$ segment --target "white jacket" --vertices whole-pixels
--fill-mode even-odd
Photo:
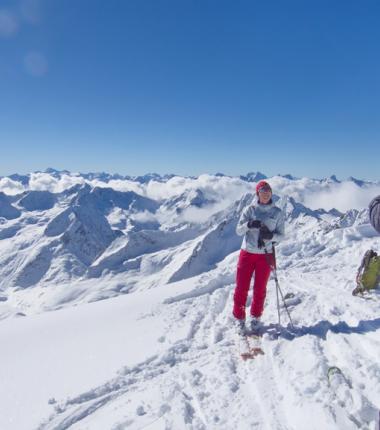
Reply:
[[[267,252],[272,252],[272,242],[278,242],[283,238],[285,231],[285,214],[281,209],[272,203],[265,205],[257,203],[244,209],[241,215],[236,228],[236,233],[241,236],[244,235],[244,237],[241,248],[251,253],[260,254],[264,254],[266,247]],[[263,248],[258,248],[259,228],[248,228],[247,223],[251,220],[258,220],[268,227],[269,230],[274,233],[273,238],[269,240],[263,240],[266,246]]]

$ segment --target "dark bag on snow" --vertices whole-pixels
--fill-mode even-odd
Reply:
[[[362,294],[366,291],[374,289],[379,285],[380,279],[380,256],[378,256],[376,252],[372,250],[367,250],[359,267],[356,279],[357,286],[352,293],[353,295]]]

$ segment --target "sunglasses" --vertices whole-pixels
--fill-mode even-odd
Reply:
[[[263,187],[262,186],[259,190],[259,193],[270,192],[272,191],[270,187],[266,186]]]

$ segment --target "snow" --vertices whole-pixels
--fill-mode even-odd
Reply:
[[[111,189],[112,180],[134,182],[133,178],[113,177],[104,173],[91,176],[92,180],[106,179],[109,185],[101,190],[87,182],[89,177],[51,171],[30,177],[41,189],[1,196],[0,209],[13,207],[17,216],[3,217],[0,226],[0,409],[0,430],[81,429],[258,429],[379,429],[380,389],[380,323],[379,312],[380,290],[362,297],[352,297],[357,269],[366,249],[379,250],[379,237],[368,223],[368,210],[353,206],[346,212],[330,211],[330,204],[320,209],[307,206],[308,193],[316,195],[327,186],[341,186],[345,181],[299,179],[286,175],[268,179],[282,196],[292,187],[298,191],[287,200],[286,239],[277,246],[278,276],[282,292],[295,294],[287,302],[295,328],[274,338],[269,334],[278,328],[275,285],[270,280],[263,322],[266,331],[261,344],[264,354],[245,362],[240,358],[231,311],[238,254],[241,241],[234,231],[239,214],[251,200],[254,184],[222,175],[199,178],[160,178],[154,174],[136,179],[136,187],[147,187],[155,181],[160,189],[160,199]],[[173,212],[173,207],[184,211],[211,208],[209,215],[187,221]],[[75,179],[79,185],[65,190],[61,183],[62,177]],[[228,198],[215,210],[227,183],[238,193],[226,192]],[[375,190],[378,185],[356,180],[352,186]],[[285,328],[289,321],[281,304],[281,323]],[[328,376],[330,367],[337,367],[342,371]],[[166,182],[171,192],[163,198]],[[2,178],[0,183],[10,184],[11,178]],[[58,189],[51,189],[53,179]]]

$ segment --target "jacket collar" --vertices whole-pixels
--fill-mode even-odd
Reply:
[[[272,200],[271,202],[265,205],[258,202],[257,203],[255,206],[262,211],[267,211],[274,207],[274,204]]]

